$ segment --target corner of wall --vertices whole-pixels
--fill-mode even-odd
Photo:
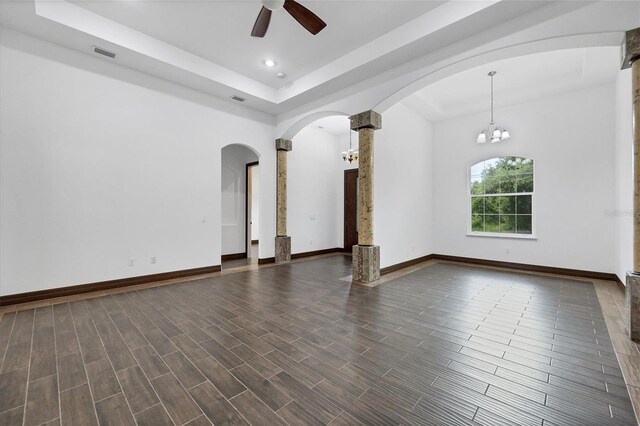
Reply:
[[[615,231],[615,245],[616,273],[619,279],[624,283],[626,278],[626,272],[632,267],[632,237],[633,227],[632,222],[633,198],[633,139],[631,75],[630,70],[622,70],[617,75],[615,87],[615,121],[614,125],[615,135],[614,143],[615,157],[614,177],[615,181],[615,204],[611,214],[616,222]]]

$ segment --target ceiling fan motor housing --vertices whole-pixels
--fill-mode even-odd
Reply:
[[[268,9],[274,11],[280,9],[284,6],[285,0],[262,0],[263,5]]]

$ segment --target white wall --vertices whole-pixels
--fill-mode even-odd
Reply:
[[[259,240],[260,218],[260,210],[259,201],[260,191],[259,170],[259,166],[251,167],[251,193],[252,197],[251,204],[251,240]]]
[[[262,115],[234,105],[223,105],[207,96],[99,59],[3,29],[0,51],[0,295],[220,264],[222,233],[221,196],[221,148],[233,142],[250,146],[259,153],[260,209],[260,258],[273,256],[275,228],[275,130]],[[431,124],[400,103],[383,114],[383,129],[375,133],[375,243],[381,245],[382,267],[433,253],[439,253],[598,271],[623,273],[630,265],[630,202],[630,165],[625,153],[630,116],[614,120],[614,111],[631,108],[624,72],[616,87],[610,85],[533,102],[495,111],[500,123],[508,124],[514,138],[504,145],[475,145],[475,133],[486,124],[486,113]],[[346,141],[309,126],[295,137],[289,159],[289,232],[295,253],[342,246],[343,164],[340,155]],[[505,154],[529,156],[536,160],[536,193],[537,241],[529,241],[467,237],[467,167],[478,160]],[[613,205],[622,215],[608,215]],[[610,138],[613,127],[623,130]]]
[[[221,165],[221,147],[233,143],[249,144],[260,154],[261,194],[261,239],[273,241],[275,234],[275,169],[274,130],[271,125],[223,112],[209,105],[209,97],[98,59],[28,37],[22,34],[3,30],[0,48],[0,235],[0,295],[10,294],[220,264],[221,218],[220,213]],[[273,257],[273,243],[260,246],[261,257]],[[157,257],[157,264],[151,264],[150,257]],[[128,266],[130,259],[135,259],[135,266]]]
[[[612,84],[533,101],[496,110],[496,121],[510,130],[512,139],[505,143],[479,145],[475,143],[477,132],[487,125],[487,113],[476,114],[435,123],[434,166],[434,210],[435,252],[443,254],[612,273],[616,270],[614,243],[615,221],[607,213],[614,204],[614,140],[611,136],[614,125],[614,88]],[[535,220],[537,240],[524,240],[466,236],[468,219],[468,167],[476,162],[501,155],[516,155],[535,159]]]
[[[245,221],[246,173],[246,164],[258,161],[257,155],[247,147],[235,144],[222,148],[221,191],[221,208],[222,240],[221,244],[222,250],[221,255],[244,253],[246,249]]]
[[[633,152],[632,94],[631,70],[627,69],[619,73],[616,81],[615,96],[615,184],[616,188],[615,195],[615,207],[611,212],[615,225],[616,244],[615,248],[616,260],[615,271],[621,281],[625,284],[626,272],[632,269],[633,253],[632,235],[633,231]]]
[[[381,129],[375,132],[374,173],[374,204],[375,208],[374,225],[374,243],[381,246],[381,267],[389,266],[433,253],[433,178],[433,133],[432,126],[429,122],[401,103],[399,103],[385,112]]]
[[[343,218],[337,214],[337,206],[343,202],[342,196],[338,189],[343,183],[342,159],[336,135],[308,125],[293,138],[293,149],[288,154],[288,177],[287,186],[288,198],[287,233],[291,236],[292,253],[299,253],[341,247],[342,239],[337,238],[343,225]]]

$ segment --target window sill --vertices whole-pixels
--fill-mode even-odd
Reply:
[[[480,237],[497,238],[516,239],[533,240],[537,240],[536,236],[532,234],[512,234],[490,233],[478,233],[468,232],[466,235],[469,237]]]

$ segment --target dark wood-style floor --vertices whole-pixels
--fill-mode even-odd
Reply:
[[[636,424],[633,411],[592,284],[575,281],[441,263],[431,265],[376,288],[353,286],[340,278],[350,274],[350,258],[339,255],[297,263],[21,311],[4,313],[0,321],[0,425],[87,425],[98,424],[180,425],[229,424],[276,425],[280,424],[385,425],[407,424],[568,425]]]
[[[229,260],[222,260],[222,269],[226,270],[236,268],[253,264],[258,264],[259,252],[259,247],[258,243],[252,243],[249,249],[250,250],[248,258]]]

